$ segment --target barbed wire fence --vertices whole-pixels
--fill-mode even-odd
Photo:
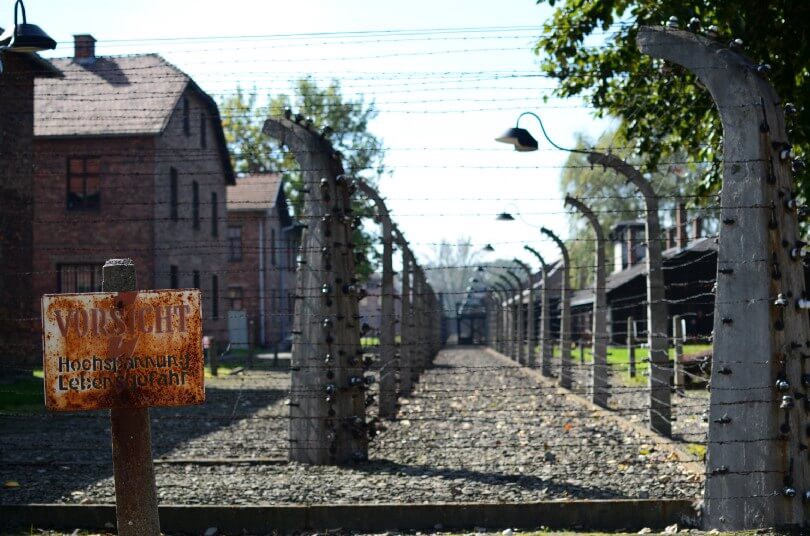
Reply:
[[[294,340],[289,371],[253,371],[214,384],[207,408],[154,411],[156,464],[167,469],[163,492],[177,484],[177,497],[198,492],[181,484],[185,466],[227,467],[243,479],[259,478],[244,467],[310,465],[355,467],[362,477],[387,475],[381,486],[402,492],[395,475],[427,475],[445,484],[430,497],[488,499],[489,479],[508,497],[522,501],[536,496],[590,498],[639,497],[638,482],[655,480],[652,498],[701,497],[704,481],[707,526],[730,529],[804,524],[802,498],[810,497],[802,433],[809,423],[799,407],[806,401],[807,305],[789,149],[780,102],[756,70],[738,51],[670,27],[641,31],[642,50],[694,70],[712,93],[723,121],[740,120],[726,128],[725,181],[720,199],[702,195],[697,218],[721,214],[719,232],[704,238],[719,247],[681,260],[652,254],[664,239],[649,217],[658,217],[657,201],[683,198],[645,192],[647,280],[642,291],[605,302],[599,297],[608,283],[596,277],[590,335],[574,327],[567,302],[574,287],[563,274],[577,267],[566,261],[547,262],[529,244],[526,249],[542,263],[540,278],[519,276],[513,265],[487,264],[491,278],[481,291],[486,304],[487,342],[495,352],[450,347],[441,352],[441,318],[452,315],[431,285],[431,271],[449,268],[418,265],[413,243],[408,243],[379,193],[357,178],[347,177],[328,137],[290,116],[269,119],[264,129],[294,154],[304,177],[303,235],[298,254],[294,312],[273,313],[293,321]],[[0,462],[0,473],[9,479],[23,466],[32,497],[72,500],[43,490],[54,471],[74,472],[109,459],[104,429],[105,417],[92,413],[67,416],[5,411],[0,414],[7,444]],[[361,291],[352,232],[357,223],[351,207],[355,189],[373,202],[382,230],[382,273],[379,293]],[[709,394],[684,389],[688,379],[701,384],[708,376],[682,367],[682,316],[666,309],[684,305],[711,308],[712,333],[690,335],[692,341],[712,348]],[[366,297],[380,298],[378,343],[363,348],[361,338],[374,334],[360,315],[357,302]],[[716,277],[679,282],[667,277],[668,272],[717,265]],[[123,224],[160,220],[127,213],[138,203],[119,200],[121,213],[112,221]],[[310,492],[324,474],[313,468],[295,475]],[[62,419],[76,427],[60,439],[43,431]],[[593,343],[590,359],[571,355],[573,339]],[[645,422],[652,432],[628,431],[608,420]],[[115,254],[117,246],[88,245],[74,253]],[[614,157],[603,155],[592,162],[632,174]],[[295,500],[296,494],[262,489],[259,498]],[[228,244],[206,244],[199,255],[223,256]],[[609,340],[626,339],[626,357],[615,359]],[[53,225],[69,221],[46,209],[35,218]],[[639,467],[639,480],[611,483],[630,467]],[[401,252],[400,291],[395,290],[394,252]],[[331,480],[322,501],[347,488]],[[17,278],[54,273],[52,269],[9,273]],[[353,499],[374,501],[386,497],[383,489]],[[130,243],[126,254],[150,251],[148,244]],[[643,369],[648,375],[646,387],[629,377]],[[396,214],[397,221],[443,213]],[[745,88],[739,102],[723,100],[738,88]],[[31,363],[10,367],[29,374],[38,368]],[[165,157],[193,160],[201,155],[167,153]],[[564,248],[565,244],[549,231],[543,239]],[[13,319],[28,326],[40,319],[35,315]],[[0,395],[26,394],[0,384]],[[201,272],[227,278],[228,268]],[[238,443],[247,441],[255,451],[246,456]],[[215,484],[211,487],[223,497],[235,497]],[[345,477],[349,485],[360,486],[363,478]],[[580,403],[586,397],[607,411]],[[137,157],[111,154],[121,163]],[[91,496],[95,476],[84,482]],[[599,232],[593,246],[605,249]],[[72,247],[53,245],[48,250],[56,252]],[[559,386],[541,378],[557,376]],[[183,243],[166,246],[182,252]],[[596,220],[604,211],[590,211]]]

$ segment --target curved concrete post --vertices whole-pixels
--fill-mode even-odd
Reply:
[[[394,227],[395,235],[401,250],[402,258],[401,283],[402,285],[401,296],[399,361],[400,393],[406,395],[412,392],[413,385],[412,378],[413,374],[412,369],[414,350],[413,330],[412,325],[413,306],[412,287],[411,282],[412,278],[413,260],[408,245],[401,233]]]
[[[516,349],[517,361],[521,364],[526,364],[525,355],[525,332],[524,315],[522,302],[523,296],[523,284],[519,276],[513,270],[507,270],[507,274],[515,281],[517,289],[517,293],[513,300],[513,304],[515,311],[516,325]]]
[[[496,351],[500,351],[501,324],[500,309],[500,299],[499,294],[494,285],[490,287],[488,308],[489,306],[488,330],[490,334],[489,341],[489,346]]]
[[[508,292],[505,286],[499,283],[494,283],[492,287],[496,290],[497,298],[497,312],[498,318],[497,322],[498,330],[497,345],[496,350],[500,353],[506,355],[507,349],[506,345],[508,325],[506,315],[506,305],[508,298]]]
[[[563,258],[563,262],[561,284],[561,302],[560,309],[561,313],[560,330],[561,359],[559,383],[561,387],[570,389],[572,385],[571,362],[571,326],[570,303],[571,290],[570,279],[570,260],[567,248],[561,239],[549,229],[543,227],[540,231],[554,241],[560,250]]]
[[[550,326],[550,306],[548,288],[548,274],[549,270],[548,266],[539,252],[526,244],[523,248],[535,256],[541,264],[542,274],[541,309],[541,314],[539,336],[541,351],[541,371],[544,376],[551,377],[551,371],[552,349]]]
[[[518,291],[513,282],[505,273],[500,273],[499,277],[508,291],[507,298],[505,302],[507,325],[506,345],[507,349],[506,355],[517,361],[517,342],[518,330],[517,317],[514,305],[514,298]]]
[[[419,378],[425,369],[426,361],[426,353],[424,331],[424,322],[427,308],[426,305],[426,293],[422,269],[418,264],[414,262],[414,271],[413,275],[415,308],[414,317],[414,325],[416,336],[415,340],[416,344],[416,351],[414,363],[415,379]]]
[[[647,326],[650,357],[649,391],[650,395],[649,418],[651,430],[665,436],[671,436],[671,381],[672,371],[669,359],[667,326],[668,316],[668,309],[665,297],[660,225],[657,197],[651,185],[638,170],[623,160],[613,155],[589,151],[587,158],[590,163],[610,168],[622,175],[637,188],[644,198],[646,210],[647,274]]]
[[[709,435],[704,519],[708,528],[730,531],[779,526],[798,528],[807,524],[807,505],[802,499],[810,488],[810,466],[807,461],[808,411],[792,408],[795,398],[808,396],[796,390],[810,370],[805,354],[810,322],[801,302],[805,292],[800,234],[795,207],[790,148],[781,100],[753,63],[737,51],[703,37],[682,30],[641,27],[637,39],[641,52],[682,66],[693,73],[710,92],[723,124],[723,173],[714,328]]]
[[[396,369],[394,357],[395,351],[395,328],[393,274],[393,241],[392,224],[389,211],[379,193],[362,179],[354,178],[355,183],[358,189],[375,204],[382,229],[382,242],[383,246],[381,285],[380,344],[379,399],[379,414],[381,418],[393,419],[396,409]]]
[[[327,140],[303,126],[284,118],[266,120],[263,132],[287,146],[294,156],[304,176],[304,196],[303,220],[308,224],[303,233],[297,279],[291,367],[289,459],[293,461],[314,464],[340,464],[366,459],[368,452],[365,393],[351,382],[363,377],[363,360],[355,358],[361,351],[358,318],[358,292],[353,282],[355,270],[351,227],[346,223],[351,209],[350,192],[339,157]]]
[[[594,229],[596,244],[593,319],[593,339],[592,343],[593,361],[591,392],[592,401],[599,406],[607,407],[608,397],[608,376],[607,349],[608,337],[606,319],[607,309],[606,288],[605,251],[606,240],[601,224],[593,211],[578,199],[566,195],[565,205],[571,206],[584,215]]]
[[[532,279],[533,273],[532,269],[526,263],[514,258],[514,262],[523,269],[528,281],[528,300],[525,317],[525,335],[527,350],[527,356],[525,364],[531,368],[535,367],[535,326],[534,303],[534,287]]]

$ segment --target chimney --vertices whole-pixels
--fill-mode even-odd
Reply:
[[[666,229],[666,249],[670,249],[675,247],[676,231],[675,227],[671,227]]]
[[[92,63],[96,60],[95,51],[95,46],[96,40],[91,34],[79,34],[74,36],[74,60],[78,63],[83,64]]]
[[[631,267],[635,265],[637,261],[635,249],[637,244],[634,229],[628,226],[626,230],[627,250],[627,268]]]
[[[702,238],[702,217],[696,216],[693,221],[692,237],[693,241]]]
[[[688,245],[689,239],[687,232],[687,211],[684,203],[679,203],[676,208],[676,223],[677,235],[676,239],[678,248],[684,248]]]

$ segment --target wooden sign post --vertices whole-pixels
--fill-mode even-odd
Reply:
[[[136,291],[135,265],[128,259],[108,260],[103,269],[103,293],[44,295],[42,300],[44,388],[46,408],[53,411],[111,410],[111,427],[118,534],[124,536],[160,535],[154,468],[152,460],[149,406],[180,406],[202,404],[205,398],[202,339],[202,326],[199,290]]]

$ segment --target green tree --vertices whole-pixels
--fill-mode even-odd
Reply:
[[[280,172],[285,180],[285,190],[295,216],[300,215],[302,207],[302,176],[293,155],[261,131],[265,119],[270,116],[280,117],[287,108],[313,121],[316,129],[331,128],[329,138],[334,148],[342,154],[344,168],[347,175],[361,178],[372,185],[377,185],[379,176],[385,172],[383,142],[368,131],[369,122],[378,115],[373,104],[366,104],[363,97],[348,99],[343,96],[339,81],[335,80],[322,88],[311,76],[296,81],[291,93],[268,96],[265,104],[260,103],[256,90],[247,93],[239,87],[235,94],[224,99],[220,105],[226,139],[231,150],[234,167],[239,174]],[[363,228],[356,230],[354,241],[366,254],[367,261],[358,266],[358,272],[365,277],[372,271],[371,259],[378,259],[379,255],[370,232]],[[358,200],[353,208],[360,217],[367,218],[373,215],[371,204]]]
[[[718,25],[720,41],[742,38],[746,55],[772,66],[769,78],[783,101],[802,103],[810,99],[810,38],[806,21],[810,19],[810,2],[777,0],[539,0],[556,8],[536,46],[536,52],[544,55],[541,70],[560,83],[555,94],[560,97],[583,96],[599,116],[611,115],[622,119],[620,134],[635,141],[634,150],[646,156],[646,168],[651,171],[663,162],[672,162],[678,150],[690,161],[709,163],[708,171],[697,186],[702,192],[717,191],[720,185],[722,128],[708,92],[702,89],[691,74],[678,71],[664,74],[667,69],[659,62],[641,54],[636,48],[635,39],[640,25],[661,25],[671,16],[677,17],[683,27],[693,16],[699,18],[703,26]],[[791,134],[794,151],[801,156],[807,152],[810,133],[810,109],[800,106]],[[810,179],[798,177],[799,187],[805,198],[810,191]]]

